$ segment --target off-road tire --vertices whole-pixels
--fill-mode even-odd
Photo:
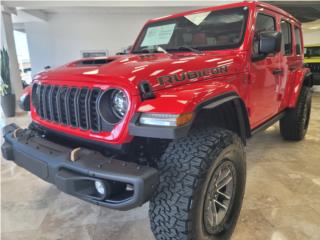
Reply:
[[[282,136],[285,140],[290,140],[297,141],[302,140],[305,136],[308,128],[311,110],[311,105],[312,93],[310,88],[304,86],[301,90],[299,98],[295,108],[289,109],[284,117],[280,121],[280,132]]]
[[[226,239],[230,238],[238,218],[241,209],[245,186],[246,176],[246,169],[245,154],[243,144],[239,137],[235,134],[227,130],[216,128],[209,128],[211,129],[194,130],[186,137],[171,142],[162,156],[158,163],[158,168],[160,172],[160,182],[154,195],[150,202],[149,216],[152,230],[157,240],[207,240]],[[228,214],[225,216],[225,220],[219,225],[214,234],[209,234],[204,225],[204,204],[207,194],[208,187],[214,173],[221,165],[226,163],[234,166],[235,186],[233,193],[233,202],[230,206]]]

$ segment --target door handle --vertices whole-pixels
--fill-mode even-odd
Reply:
[[[283,70],[281,69],[274,69],[272,72],[273,75],[278,75],[283,73]]]

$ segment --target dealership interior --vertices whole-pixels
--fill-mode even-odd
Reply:
[[[42,72],[53,71],[57,67],[84,58],[104,59],[108,56],[129,54],[130,49],[144,25],[150,19],[158,19],[175,13],[241,1],[183,0],[116,0],[94,1],[1,1],[1,67],[3,68],[3,50],[7,54],[11,84],[11,90],[15,95],[13,116],[6,115],[5,110],[0,110],[0,129],[13,122],[22,128],[27,128],[32,121],[31,113],[22,106],[20,96],[24,96],[35,78]],[[286,141],[281,137],[279,123],[277,122],[248,139],[245,148],[247,170],[245,192],[241,212],[231,240],[320,240],[320,1],[264,1],[286,11],[302,23],[302,32],[305,49],[305,66],[309,67],[313,75],[319,78],[316,85],[311,88],[312,94],[311,114],[307,133],[302,141]],[[48,183],[11,161],[6,160],[1,154],[1,239],[6,240],[128,240],[151,240],[156,238],[152,232],[149,219],[149,202],[128,211],[120,211],[93,204],[65,193],[52,184]],[[1,102],[6,88],[2,86],[4,81],[1,69]],[[310,56],[309,47],[315,49],[314,55]],[[4,140],[1,135],[1,146]]]

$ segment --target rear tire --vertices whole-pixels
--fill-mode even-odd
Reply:
[[[286,140],[290,140],[297,141],[302,140],[305,136],[308,128],[311,110],[311,103],[312,95],[311,88],[303,86],[301,91],[296,107],[288,110],[286,114],[280,121],[280,132],[282,136]]]
[[[149,215],[151,224],[151,228],[157,240],[178,240],[226,239],[230,238],[236,224],[241,209],[245,186],[246,174],[246,168],[244,148],[242,142],[238,136],[229,131],[216,128],[200,130],[193,131],[189,136],[171,142],[157,164],[160,172],[160,183],[150,203]]]

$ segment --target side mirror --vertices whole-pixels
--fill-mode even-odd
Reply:
[[[279,52],[281,49],[281,34],[280,32],[270,31],[264,31],[259,34],[259,54],[267,55],[270,54]]]

